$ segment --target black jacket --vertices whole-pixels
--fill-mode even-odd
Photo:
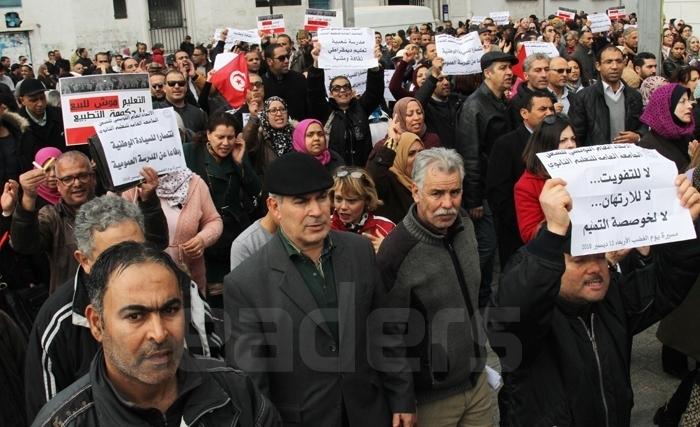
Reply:
[[[29,127],[29,123],[27,119],[18,114],[7,111],[0,116],[0,121],[1,125],[7,128],[13,143],[0,150],[0,156],[4,157],[0,164],[0,185],[4,184],[9,178],[18,181],[19,174],[31,169],[35,153],[30,145],[22,145],[22,138],[23,134]]]
[[[284,74],[279,78],[269,72],[263,74],[264,91],[266,99],[273,96],[278,96],[287,102],[288,113],[289,117],[298,121],[309,118],[311,114],[308,103],[307,96],[307,80],[304,75],[290,69],[286,74]]]
[[[23,135],[22,140],[23,149],[30,153],[32,160],[37,151],[42,148],[50,146],[57,148],[63,152],[67,151],[67,147],[65,142],[63,122],[61,110],[57,107],[47,106],[46,111],[47,122],[44,126],[40,126],[33,121],[24,107],[20,110],[20,114],[29,121],[29,127]]]
[[[504,373],[504,385],[499,395],[502,426],[629,426],[634,397],[630,382],[630,361],[633,336],[659,320],[681,302],[694,283],[700,271],[700,245],[697,239],[653,246],[651,260],[630,269],[623,275],[611,271],[609,288],[603,300],[584,307],[576,306],[559,298],[562,275],[565,271],[564,252],[567,238],[551,233],[545,229],[515,256],[502,276],[496,301],[497,309],[492,308],[489,321],[490,341],[499,354]],[[515,320],[512,310],[520,310]]]
[[[31,420],[46,402],[89,371],[90,363],[100,347],[91,334],[87,320],[84,315],[89,299],[85,283],[87,277],[80,267],[74,278],[61,286],[46,300],[38,314],[29,337],[25,366],[25,382],[27,414]],[[185,339],[188,350],[194,354],[223,358],[223,341],[216,332],[222,333],[222,324],[214,317],[208,304],[199,296],[197,285],[190,281],[190,289],[183,289],[186,324]]]
[[[432,96],[437,84],[437,79],[431,74],[420,88],[415,93],[415,98],[418,99],[423,106],[427,131],[438,135],[443,146],[447,148],[455,148],[455,128],[459,109],[465,98],[455,92],[450,94],[447,101],[443,102],[436,100]]]
[[[469,209],[482,206],[485,195],[485,182],[488,158],[495,140],[502,135],[512,130],[512,125],[508,110],[508,105],[504,99],[498,99],[484,82],[463,104],[458,114],[455,142],[455,148],[464,160],[465,171],[463,199],[463,206]]]
[[[346,111],[341,110],[332,98],[326,100],[326,91],[324,85],[324,70],[312,66],[308,73],[308,97],[311,109],[311,116],[325,124],[329,138],[329,148],[342,156],[346,165],[365,166],[372,148],[372,140],[368,117],[380,104],[383,98],[384,86],[383,73],[382,69],[374,70],[368,70],[366,91],[357,99],[353,99]]]
[[[162,425],[183,425],[200,427],[209,426],[238,426],[242,427],[281,426],[279,416],[272,405],[255,387],[250,379],[240,371],[224,366],[223,362],[205,358],[195,359],[185,352],[178,370],[178,397],[167,413],[163,414],[156,410],[137,410],[124,404],[122,398],[117,395],[105,372],[104,355],[101,349],[93,359],[89,372],[60,393],[42,409],[32,425],[34,427],[48,427],[58,425],[68,427]]]
[[[678,170],[678,173],[684,173],[687,169],[690,162],[690,157],[688,154],[688,144],[693,137],[684,138],[677,140],[668,140],[652,130],[643,136],[637,145],[643,148],[651,149],[655,150],[664,157],[674,162]]]
[[[610,125],[609,110],[605,101],[602,82],[598,81],[593,85],[585,88],[577,93],[569,111],[569,117],[574,128],[577,140],[577,146],[601,145],[611,143],[613,137],[610,133]],[[641,135],[645,132],[645,127],[640,121],[640,117],[643,110],[643,105],[641,96],[637,90],[625,85],[623,91],[625,99],[625,130],[635,132]]]

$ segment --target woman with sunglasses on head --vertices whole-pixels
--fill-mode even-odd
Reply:
[[[537,156],[538,153],[561,149],[571,149],[576,148],[576,138],[571,124],[566,116],[559,114],[545,117],[544,121],[535,129],[524,149],[523,158],[525,165],[525,171],[514,187],[514,197],[519,231],[523,242],[528,243],[537,233],[545,218],[540,206],[539,197],[546,180],[550,178],[543,165]]]
[[[273,95],[264,101],[261,108],[256,111],[257,107],[255,101],[250,102],[253,107],[250,113],[249,120],[242,134],[252,162],[258,174],[262,177],[269,164],[280,156],[293,151],[292,134],[296,122],[290,120],[286,101],[279,97]]]
[[[413,182],[412,178],[413,164],[416,154],[425,148],[418,135],[408,132],[403,132],[393,118],[389,122],[389,137],[371,160],[367,163],[367,170],[375,183],[379,198],[383,201],[383,205],[378,208],[376,213],[387,218],[395,223],[400,222],[408,212],[413,202],[412,190]]]
[[[308,73],[308,99],[310,106],[311,116],[325,124],[329,148],[339,153],[346,165],[365,165],[372,148],[372,140],[368,117],[383,101],[384,84],[383,69],[379,67],[368,69],[366,90],[358,99],[347,76],[336,76],[331,80],[328,88],[330,93],[327,100],[324,84],[324,70],[318,68],[318,60],[321,47],[317,43],[312,51],[314,62]],[[381,50],[375,45],[374,55],[378,60],[381,56]]]
[[[318,120],[312,119],[305,119],[298,123],[293,133],[293,147],[295,151],[310,155],[316,158],[331,174],[337,168],[344,165],[343,160],[339,154],[329,149],[327,145],[327,139],[322,125]]]
[[[374,182],[367,172],[361,168],[341,166],[334,173],[334,186],[331,191],[331,196],[334,208],[331,226],[335,230],[352,232],[363,235],[371,241],[376,253],[384,239],[396,225],[390,219],[373,214],[383,203],[378,196]]]
[[[253,206],[258,204],[261,190],[261,183],[246,152],[246,144],[239,134],[242,127],[229,113],[213,114],[209,120],[206,133],[206,140],[183,144],[183,149],[187,167],[202,178],[207,185],[215,207],[223,222],[223,231],[217,242],[204,250],[204,258],[206,269],[207,295],[217,298],[217,304],[221,304],[223,288],[223,276],[229,272],[230,254],[231,243],[251,222],[248,214]]]
[[[679,173],[683,173],[687,168],[690,161],[689,150],[689,144],[692,140],[695,127],[689,89],[677,83],[671,83],[658,88],[651,94],[650,100],[639,119],[649,127],[650,131],[645,134],[638,143],[639,147],[654,149],[662,155],[675,163]]]

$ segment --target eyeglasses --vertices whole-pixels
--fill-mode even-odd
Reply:
[[[249,82],[249,89],[254,89],[252,88],[259,89],[263,87],[263,82],[261,81],[257,81],[253,82]]]
[[[57,177],[58,181],[62,183],[62,184],[66,186],[70,186],[74,184],[76,180],[84,184],[89,182],[93,175],[93,172],[82,172],[76,175],[72,175],[61,177]]]
[[[290,56],[291,55],[281,55],[274,58],[275,59],[280,62],[283,62],[289,60]]]
[[[334,85],[330,87],[331,92],[337,93],[343,91],[350,91],[352,88],[350,84],[345,84],[343,85]]]
[[[339,170],[338,170],[335,175],[336,177],[341,178],[345,177],[349,175],[351,177],[356,179],[360,179],[364,177],[364,173],[360,171]]]
[[[168,81],[166,82],[169,87],[176,87],[174,86],[185,87],[186,85],[186,81],[182,80],[180,81]]]
[[[151,86],[155,89],[162,89],[164,86],[164,84],[154,84]]]
[[[560,68],[558,69],[550,68],[550,71],[554,71],[560,74],[569,73],[571,73],[571,68]]]
[[[274,115],[279,113],[280,114],[287,112],[287,109],[283,107],[278,107],[280,108],[272,108],[267,111],[270,114]]]

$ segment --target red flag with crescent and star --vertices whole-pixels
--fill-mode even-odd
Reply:
[[[233,108],[238,108],[243,105],[246,99],[246,95],[249,85],[247,63],[245,55],[239,54],[231,60],[231,61],[214,73],[211,79],[212,84],[221,94]]]

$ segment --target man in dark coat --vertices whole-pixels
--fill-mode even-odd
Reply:
[[[594,39],[593,34],[589,31],[583,31],[576,46],[572,57],[578,60],[581,65],[581,81],[586,85],[591,84],[593,80],[598,79],[598,73],[595,66],[595,55],[593,51]]]
[[[288,110],[289,116],[298,121],[311,117],[307,99],[307,81],[303,74],[289,69],[290,55],[286,47],[276,44],[270,44],[265,49],[265,59],[267,66],[267,71],[263,76],[265,94],[266,98],[274,96],[278,96],[285,100]]]
[[[526,168],[522,156],[526,145],[533,131],[542,121],[546,116],[554,113],[554,108],[550,94],[544,91],[537,90],[531,93],[524,107],[519,110],[523,122],[514,130],[501,136],[495,141],[489,157],[489,164],[486,181],[486,196],[494,215],[501,268],[505,267],[508,260],[523,244],[519,232],[515,210],[514,187]]]
[[[490,340],[499,354],[504,375],[504,384],[499,396],[501,424],[511,426],[560,425],[593,426],[629,426],[633,399],[630,376],[630,361],[632,338],[667,314],[684,299],[700,272],[700,242],[696,239],[658,245],[638,251],[633,258],[635,263],[622,275],[609,268],[604,253],[581,256],[570,256],[567,232],[570,226],[571,198],[562,179],[551,179],[545,182],[540,201],[546,222],[537,236],[520,251],[502,277],[495,309],[491,309]],[[700,195],[683,174],[676,178],[680,204],[688,208],[697,232],[700,228],[697,219],[700,214]]]
[[[390,426],[412,426],[415,420],[415,402],[410,371],[398,348],[386,347],[383,353],[391,352],[392,369],[387,369],[376,346],[379,331],[369,326],[367,321],[372,310],[384,296],[372,246],[367,238],[351,233],[331,231],[329,190],[334,182],[322,164],[310,156],[293,151],[270,164],[266,174],[266,185],[269,192],[268,206],[281,228],[269,242],[224,278],[224,304],[228,341],[225,346],[227,364],[241,369],[251,376],[261,391],[271,399],[286,425],[337,427],[346,426]],[[382,367],[383,376],[373,366]]]
[[[607,45],[598,54],[597,67],[601,80],[577,93],[569,111],[569,116],[575,131],[578,146],[597,145],[612,143],[636,143],[640,141],[641,135],[645,130],[640,118],[643,108],[641,95],[634,89],[624,84],[621,79],[624,64],[622,53],[615,46]]]
[[[464,98],[458,94],[452,92],[451,83],[442,72],[443,63],[443,59],[438,57],[432,60],[431,73],[421,87],[416,91],[415,96],[421,103],[423,107],[425,116],[425,123],[427,131],[439,135],[442,146],[449,148],[455,148],[455,129],[458,112]]]
[[[31,147],[31,155],[33,157],[39,149],[51,146],[65,152],[66,148],[64,133],[63,121],[60,108],[48,106],[45,93],[45,88],[39,80],[35,79],[27,79],[21,84],[19,92],[19,96],[22,107],[19,113],[28,120],[30,125],[26,132],[22,135],[22,147]]]

